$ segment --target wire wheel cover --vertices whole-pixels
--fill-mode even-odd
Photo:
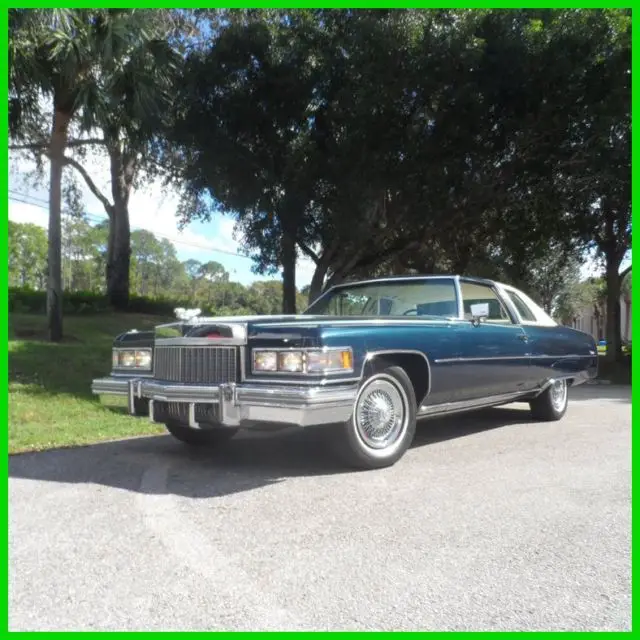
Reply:
[[[551,395],[551,404],[556,411],[562,411],[566,403],[567,397],[567,385],[565,380],[557,380],[552,383],[550,397]]]
[[[355,413],[355,423],[360,437],[366,446],[375,449],[384,449],[395,443],[404,429],[406,421],[406,399],[397,386],[389,380],[384,378],[378,378],[367,385],[359,397]]]

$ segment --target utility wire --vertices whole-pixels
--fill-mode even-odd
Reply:
[[[223,254],[250,260],[252,257],[234,252],[220,249],[216,249],[203,245],[173,238],[142,227],[135,227],[135,229],[148,231],[158,238],[169,240],[170,242],[210,252]],[[9,189],[9,199],[18,202],[36,207],[44,210],[48,210],[48,201],[13,189]],[[106,214],[102,215],[94,213],[84,213],[85,217],[89,220],[97,223],[106,221],[108,218]]]

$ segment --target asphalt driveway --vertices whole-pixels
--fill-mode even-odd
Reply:
[[[135,439],[75,449],[15,456],[10,459],[10,581],[9,622],[11,630],[277,629],[630,629],[630,439],[631,413],[630,388],[584,385],[572,391],[568,414],[560,423],[532,424],[525,404],[419,423],[415,445],[394,468],[371,472],[344,472],[327,450],[324,432],[318,430],[242,435],[220,450],[191,451],[168,436]]]

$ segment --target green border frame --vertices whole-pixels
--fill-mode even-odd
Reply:
[[[213,2],[150,0],[104,2],[100,0],[89,2],[56,2],[52,0],[8,2],[0,13],[2,23],[3,45],[1,57],[2,69],[6,78],[8,70],[8,7],[17,8],[68,7],[86,8],[101,7],[146,7],[150,8],[193,7],[249,8],[257,7],[308,8],[316,7],[357,8],[545,8],[633,8],[633,2],[620,2],[585,0],[581,2],[572,1],[520,2],[508,0],[453,2],[430,2],[426,0],[406,0],[395,3],[387,1],[329,0],[320,1],[302,0],[243,1]],[[2,310],[0,320],[6,341],[2,343],[3,354],[0,363],[2,375],[8,380],[8,288],[7,233],[8,206],[7,213],[0,221],[2,234],[6,241],[0,244],[0,288],[2,292]],[[5,551],[3,587],[6,591],[2,604],[2,629],[14,635],[8,628],[8,527],[9,523],[8,504],[8,435],[4,435],[1,454],[4,476],[6,480],[3,496],[5,507],[2,512],[4,521],[0,527]],[[275,633],[285,633],[289,636],[312,636],[344,634],[351,637],[367,635],[371,632],[216,632],[226,636],[256,635],[271,636]],[[639,46],[635,44],[640,36],[640,8],[632,14],[632,74],[636,76],[640,63]],[[588,633],[604,633],[608,636],[627,636],[631,632],[476,632],[482,635],[520,635],[524,633],[542,633],[546,636],[573,636]],[[155,632],[24,632],[20,636],[45,635],[51,637],[67,637],[71,634],[115,633],[119,636],[157,635]],[[632,201],[639,182],[634,160],[640,158],[640,143],[634,135],[632,141]],[[8,387],[4,388],[0,404],[0,423],[8,425]],[[632,122],[640,112],[637,85],[632,80]],[[632,374],[635,379],[640,374],[640,354],[637,350],[632,357]],[[5,108],[3,115],[2,135],[8,150],[8,116]],[[8,204],[8,158],[7,154],[7,168],[2,174],[2,189]],[[401,632],[405,635],[447,635],[465,632]],[[632,305],[632,330],[640,321],[640,307]],[[182,636],[208,636],[210,632],[164,632]],[[640,402],[640,387],[632,390],[632,408],[634,401]],[[633,288],[640,286],[640,272],[637,276],[632,274]],[[632,629],[636,616],[636,608],[632,599]],[[400,632],[374,632],[378,635],[390,636]],[[632,437],[637,413],[632,411]],[[632,508],[632,533],[636,520],[635,514]],[[633,564],[634,555],[632,551],[632,586],[634,577]],[[632,498],[633,494],[633,476],[632,472]]]

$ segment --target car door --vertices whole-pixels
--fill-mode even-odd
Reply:
[[[459,353],[459,357],[455,363],[455,369],[457,386],[456,397],[458,401],[481,399],[524,391],[531,386],[530,357],[527,335],[517,318],[509,309],[494,286],[485,282],[460,278],[460,289],[465,321],[457,323],[456,328]],[[472,316],[472,305],[476,310],[478,305],[489,309],[487,317],[477,319]]]

